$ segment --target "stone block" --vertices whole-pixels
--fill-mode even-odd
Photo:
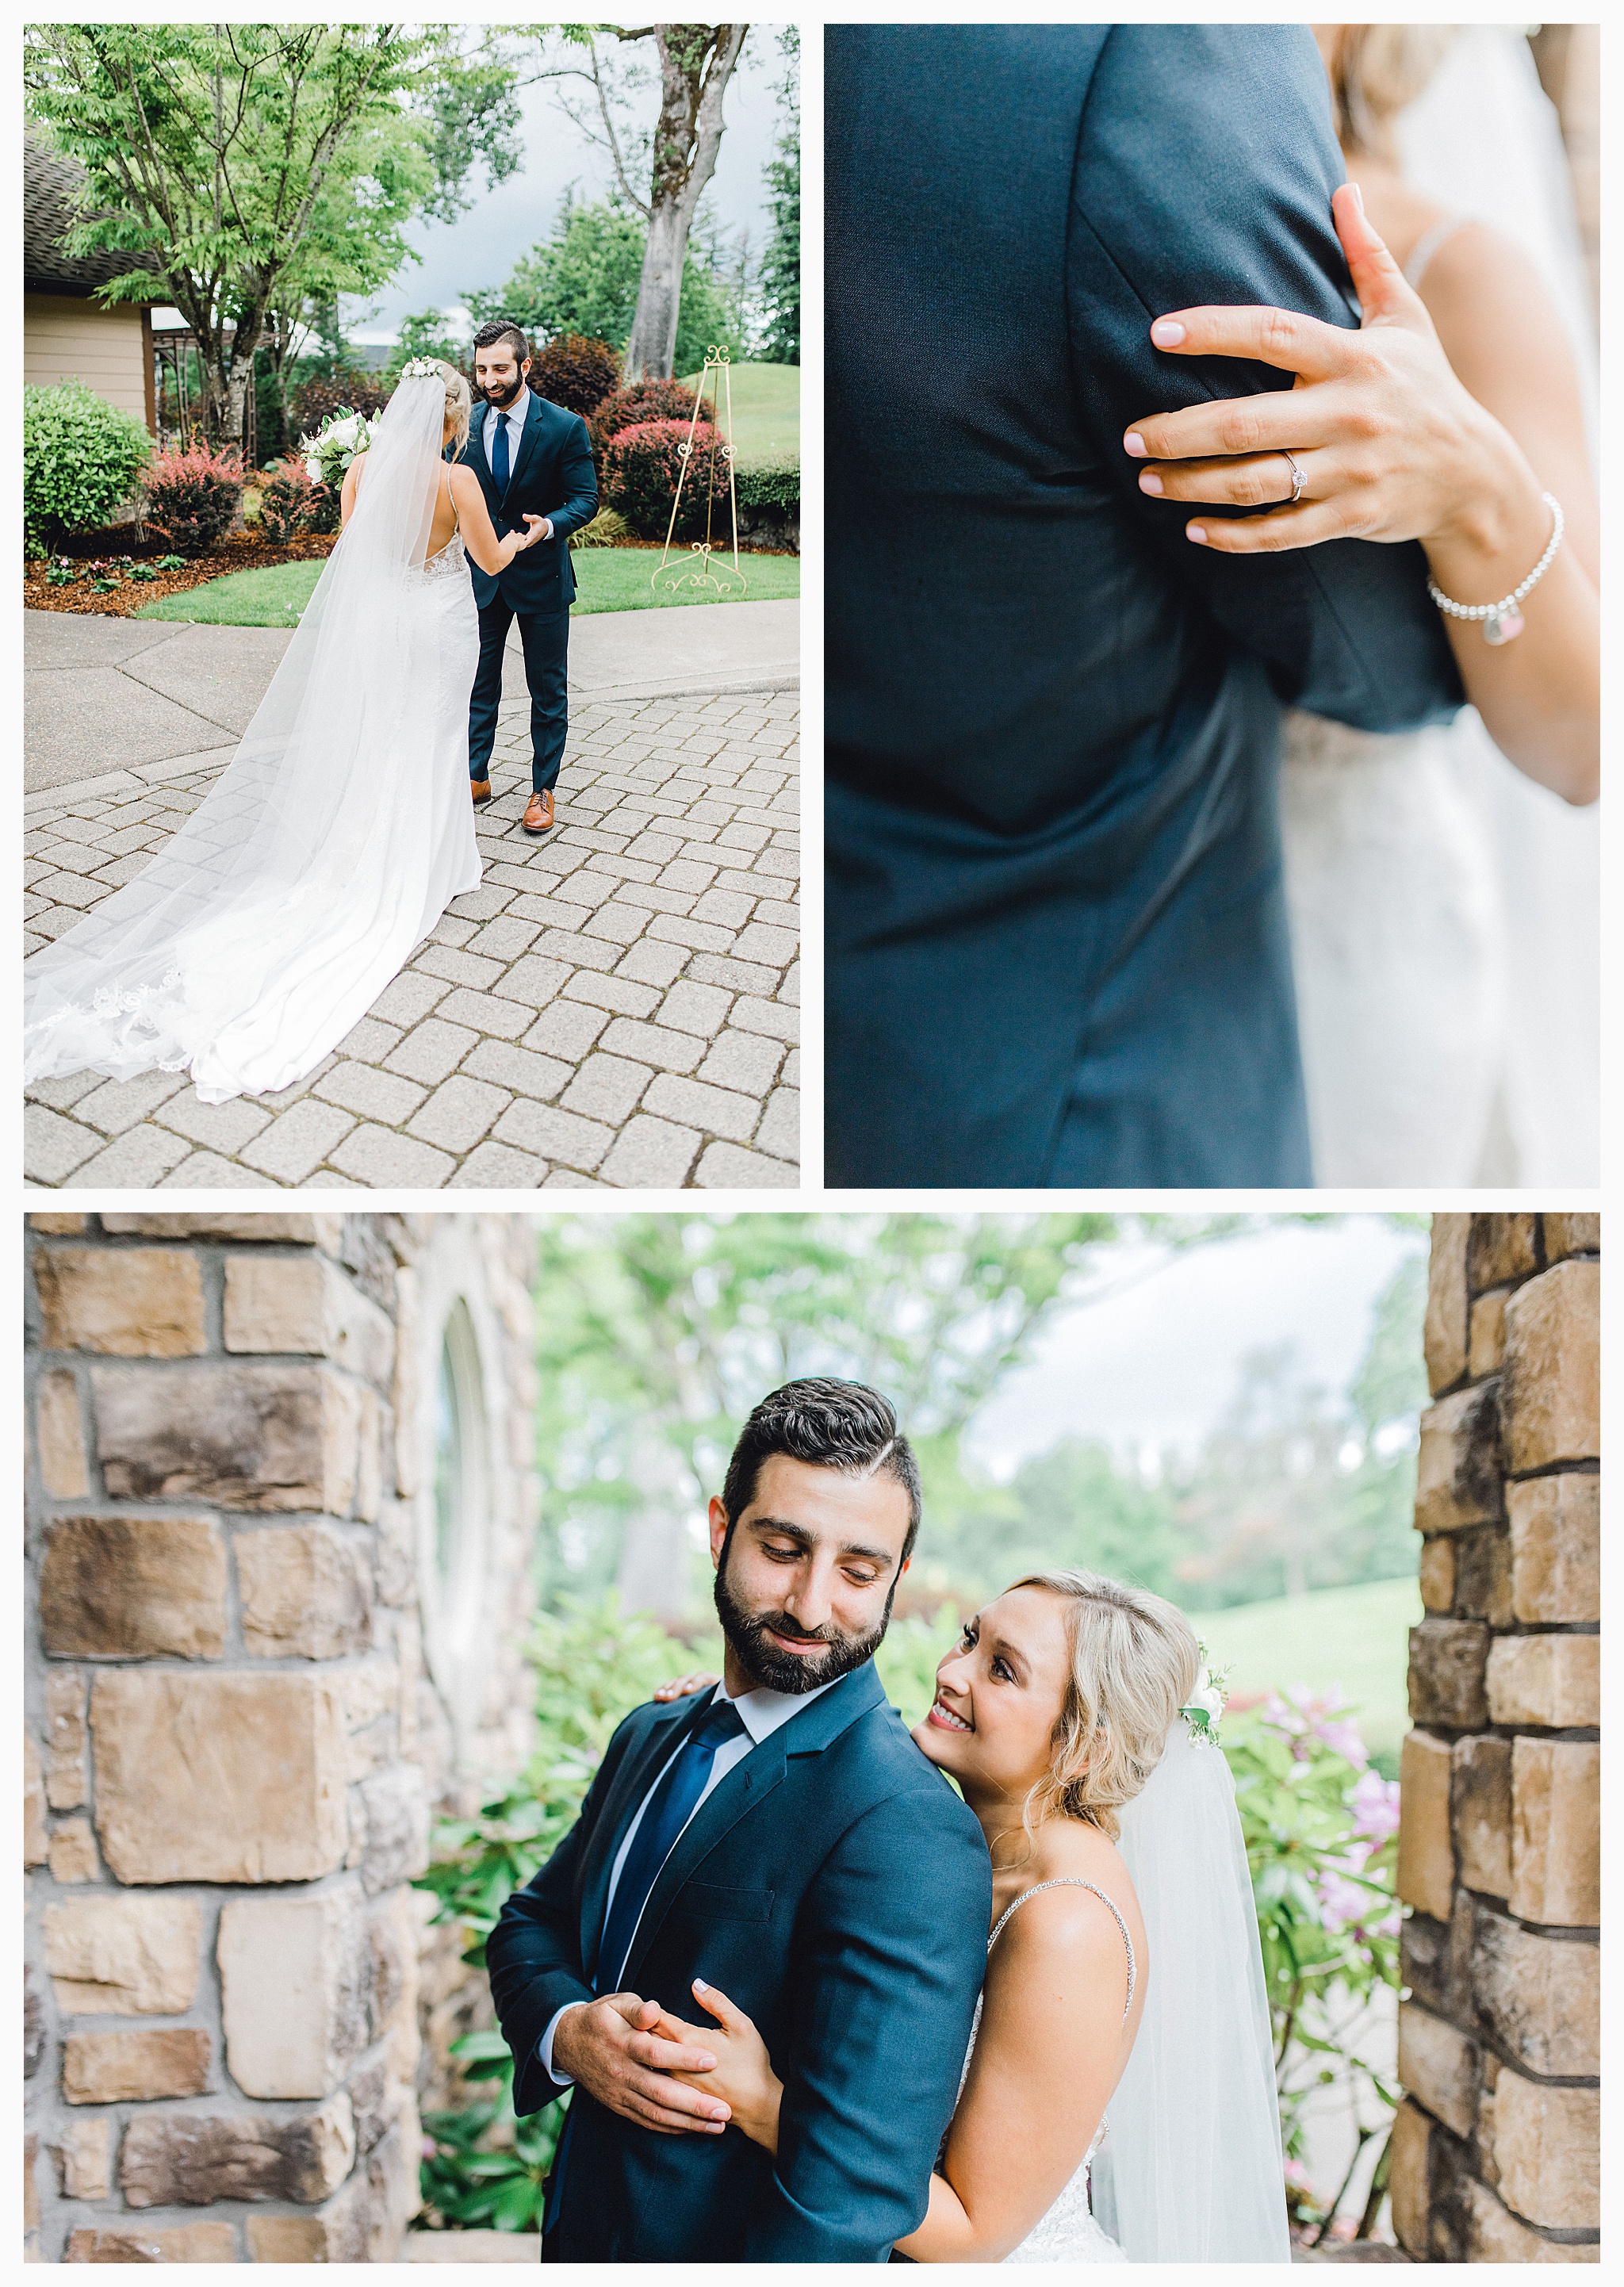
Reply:
[[[1420,1586],[1423,1606],[1428,1611],[1447,1615],[1452,1610],[1454,1592],[1455,1551],[1454,1539],[1445,1534],[1423,1541],[1419,1568]]]
[[[357,1484],[353,1512],[358,1520],[374,1523],[379,1515],[383,1495],[383,1410],[379,1397],[369,1384],[359,1385],[360,1417],[358,1434]]]
[[[370,1642],[370,1579],[363,1552],[328,1524],[313,1523],[237,1531],[234,1539],[245,1651],[257,1658],[297,1657],[322,1661],[366,1649]]]
[[[104,2115],[66,2121],[60,2127],[58,2145],[63,2196],[70,2199],[96,2200],[109,2196],[112,2188],[112,2139],[114,2122],[112,2116]]]
[[[1538,1268],[1538,1218],[1533,1214],[1485,1213],[1471,1215],[1467,1255],[1467,1274],[1470,1289],[1474,1294],[1527,1277]]]
[[[32,1731],[25,1726],[24,1788],[25,1792],[25,1867],[39,1866],[47,1864],[49,1848],[45,1816],[45,1799],[38,1746]]]
[[[416,1270],[403,1267],[398,1275],[396,1362],[391,1402],[394,1426],[394,1491],[407,1502],[418,1492],[421,1418],[418,1412],[421,1380],[419,1356],[421,1305]]]
[[[396,2090],[388,2072],[386,2057],[380,2054],[356,2069],[347,2082],[354,2115],[358,2154],[370,2151],[394,2120]]]
[[[1599,2228],[1599,2090],[1542,2085],[1503,2068],[1496,2084],[1493,2150],[1501,2201],[1514,2214],[1536,2226],[1570,2229]]]
[[[222,1982],[222,2019],[228,2069],[245,2095],[264,2099],[326,2097],[338,2085],[348,2065],[366,2045],[368,1960],[360,1887],[346,1880],[328,1890],[283,1897],[270,1895],[228,1900],[222,1908],[217,1951]]]
[[[197,1899],[170,1895],[154,1896],[118,1894],[51,1903],[44,1913],[45,1958],[59,2010],[67,2014],[182,2014],[194,2006],[202,1932],[202,1905]]]
[[[99,1872],[93,1834],[88,1819],[80,1817],[68,1820],[52,1831],[49,1839],[48,1861],[53,1879],[61,1885],[76,1885],[96,1880]]]
[[[91,1697],[97,1774],[96,1820],[103,1853],[116,1879],[124,1883],[297,1881],[316,1879],[341,1864],[347,1843],[345,1780],[347,1759],[341,1686],[333,1675],[281,1673],[226,1674],[123,1669],[99,1674]]]
[[[181,1238],[313,1245],[337,1254],[342,1244],[343,1219],[341,1213],[217,1212],[190,1214],[102,1214],[102,1228],[109,1233]]]
[[[1580,2078],[1600,2075],[1599,1946],[1588,1942],[1545,1937],[1526,1930],[1509,1919],[1485,1910],[1478,1914],[1471,1963],[1474,2006],[1501,2047],[1527,2071],[1542,2078]]]
[[[1493,1643],[1486,1666],[1486,1688],[1491,1721],[1500,1725],[1567,1729],[1600,1726],[1600,1638],[1595,1635],[1539,1634],[1501,1637]]]
[[[367,1729],[397,1710],[400,1692],[400,1672],[395,1660],[376,1656],[342,1671],[339,1680],[344,1690],[346,1727],[352,1733]]]
[[[399,1608],[413,1602],[416,1594],[415,1527],[410,1504],[393,1499],[381,1502],[375,1550],[375,1575],[377,1602],[385,1607]],[[398,1449],[403,1439],[391,1439],[385,1459],[392,1474],[398,1464]]]
[[[418,1931],[413,1906],[421,1895],[403,1886],[381,1903],[372,1916],[369,1930],[372,1966],[372,2016],[375,2037],[387,2039],[385,2054],[392,2077],[403,2085],[414,2085],[420,2050],[418,2017],[419,1980]]]
[[[1493,1381],[1458,1391],[1430,1407],[1421,1415],[1414,1523],[1426,1535],[1454,1531],[1498,1518],[1501,1510],[1501,1470],[1498,1405],[1499,1382]]]
[[[1565,1461],[1595,1459],[1599,1453],[1599,1263],[1591,1258],[1569,1258],[1517,1290],[1507,1305],[1502,1405],[1506,1454],[1509,1470],[1520,1475]]]
[[[210,2045],[209,2033],[200,2029],[153,2029],[68,2034],[64,2041],[62,2089],[67,2103],[99,2104],[191,2096],[206,2093],[210,2080]]]
[[[1459,1855],[1461,1881],[1470,1889],[1504,1900],[1509,1890],[1511,1864],[1511,1742],[1488,1737],[1462,1738],[1454,1743],[1452,1797],[1454,1835]]]
[[[223,1652],[226,1616],[225,1549],[218,1525],[206,1516],[115,1514],[59,1517],[49,1526],[39,1579],[40,1623],[46,1651],[55,1658],[172,1658],[216,1660]]]
[[[134,2227],[115,2229],[80,2228],[72,2232],[63,2260],[69,2262],[105,2262],[124,2264],[161,2262],[231,2263],[236,2259],[233,2227],[225,2221],[202,2222],[143,2232]]]
[[[1513,1744],[1512,1880],[1508,1902],[1511,1913],[1525,1921],[1548,1927],[1596,1927],[1600,1920],[1599,1747],[1590,1744],[1519,1738]]]
[[[264,2263],[360,2263],[367,2260],[368,2210],[368,2189],[364,2173],[358,2171],[329,2203],[309,2214],[296,2216],[248,2216],[245,2227],[250,2260]]]
[[[207,2205],[218,2201],[275,2201],[313,2205],[326,2199],[348,2175],[355,2156],[353,2120],[348,2095],[341,2091],[317,2109],[299,2115],[167,2113],[138,2115],[125,2130],[120,2178],[129,2206]]]
[[[1491,1524],[1470,1529],[1452,1537],[1456,1549],[1454,1611],[1460,1618],[1482,1620],[1493,1628],[1509,1628],[1514,1618],[1509,1536],[1501,1525]]]
[[[1423,1332],[1423,1347],[1430,1389],[1434,1395],[1453,1386],[1466,1371],[1468,1349],[1468,1302],[1466,1263],[1470,1216],[1460,1214],[1439,1214],[1432,1218],[1428,1294]]]
[[[33,1266],[43,1313],[42,1346],[49,1351],[83,1350],[123,1357],[176,1357],[200,1355],[207,1347],[200,1260],[191,1252],[156,1248],[118,1249],[91,1246],[36,1249]]]
[[[84,1716],[86,1683],[83,1673],[76,1668],[51,1667],[46,1674],[47,1741],[45,1764],[47,1800],[52,1809],[78,1808],[86,1800],[86,1751],[88,1741]]]
[[[1409,1709],[1414,1722],[1455,1729],[1471,1729],[1486,1721],[1484,1679],[1490,1633],[1482,1622],[1429,1618],[1409,1632]]]
[[[1543,1217],[1545,1260],[1549,1265],[1575,1254],[1598,1254],[1600,1247],[1600,1214],[1547,1213]]]
[[[88,1228],[88,1217],[83,1214],[65,1213],[36,1213],[27,1218],[29,1230],[44,1234],[62,1236],[83,1235]]]
[[[1419,2260],[1428,2254],[1430,2227],[1430,2149],[1433,2126],[1425,2113],[1406,2098],[1398,2104],[1391,2132],[1390,2167],[1390,2212],[1395,2235],[1402,2247]],[[1464,1223],[1464,1216],[1449,1220]]]
[[[1469,1376],[1474,1381],[1499,1372],[1503,1358],[1506,1291],[1499,1290],[1474,1300],[1470,1310],[1468,1369]]]
[[[364,1835],[360,1869],[368,1895],[374,1896],[424,1872],[428,1862],[428,1808],[421,1771],[414,1765],[398,1762],[358,1786]]]
[[[108,1493],[146,1500],[190,1497],[236,1510],[319,1510],[346,1515],[355,1497],[360,1398],[354,1383],[323,1366],[259,1366],[208,1364],[169,1376],[107,1366],[92,1369],[99,1452]]]
[[[36,1401],[36,1436],[42,1480],[45,1492],[53,1498],[79,1499],[88,1494],[90,1488],[75,1376],[67,1369],[52,1369],[41,1377]]]
[[[1398,2075],[1400,2084],[1437,2118],[1463,2140],[1470,2138],[1475,2127],[1481,2055],[1476,2044],[1456,2028],[1411,2002],[1400,2002],[1398,2015]]]
[[[1512,1602],[1516,1619],[1532,1625],[1599,1621],[1599,1476],[1589,1473],[1565,1472],[1508,1486],[1507,1501],[1512,1562]]]
[[[1464,2219],[1463,2259],[1468,2262],[1520,2263],[1599,2262],[1599,2243],[1569,2243],[1545,2240],[1511,2215],[1488,2187],[1466,2177],[1459,2187]]]
[[[368,2259],[375,2264],[398,2261],[405,2228],[420,2206],[417,2155],[422,2148],[415,2101],[409,2092],[401,2092],[401,2117],[365,2157],[369,2211]]]
[[[324,1256],[256,1254],[227,1257],[225,1267],[224,1341],[232,1352],[319,1355],[380,1388],[386,1388],[392,1370],[393,1329],[386,1314],[352,1283],[334,1262]]]
[[[1449,1742],[1414,1729],[1406,1736],[1401,1747],[1401,1789],[1404,1809],[1399,1832],[1395,1888],[1400,1900],[1440,1922],[1448,1923],[1453,1907],[1454,1866],[1450,1824],[1451,1752]]]

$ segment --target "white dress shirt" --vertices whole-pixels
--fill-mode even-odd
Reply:
[[[682,1832],[718,1784],[760,1743],[837,1682],[839,1678],[796,1696],[758,1688],[740,1696],[735,1702],[746,1735],[727,1740],[715,1752],[707,1781]],[[606,1928],[622,1870],[648,1804],[681,1748],[679,1744],[656,1773],[617,1851],[604,1905],[603,1919]],[[554,2080],[569,2085],[573,2077],[552,2064],[552,2047],[558,2024],[568,2009],[586,2006],[582,2001],[565,2004],[550,2021],[538,2048],[543,2067]],[[720,1704],[733,1699],[724,1682],[717,1684],[709,1704]]]
[[[510,407],[503,408],[487,403],[483,440],[487,464],[493,467],[497,423],[505,420],[508,425],[509,468],[510,481],[516,466],[531,393],[527,385],[522,384],[519,395]],[[551,519],[545,519],[543,537],[551,538],[552,528]]]

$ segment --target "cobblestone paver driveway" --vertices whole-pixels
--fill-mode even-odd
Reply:
[[[87,1073],[40,1084],[27,1104],[26,1175],[45,1187],[789,1187],[798,1182],[796,699],[786,691],[576,703],[559,796],[560,826],[538,843],[519,827],[528,788],[527,701],[504,705],[495,770],[497,799],[479,818],[483,885],[461,900],[341,1045],[304,1082],[277,1096],[205,1106],[183,1078],[156,1072],[123,1083]],[[28,875],[29,947],[55,936],[139,867],[200,797],[213,773],[202,771],[123,795],[60,799],[30,816]]]

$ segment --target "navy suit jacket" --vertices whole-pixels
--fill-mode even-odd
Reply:
[[[622,2120],[577,2088],[550,2256],[581,2261],[879,2262],[924,2216],[931,2165],[954,2106],[985,1964],[992,1874],[976,1819],[905,1733],[869,1662],[836,1683],[754,1748],[712,1791],[674,1847],[650,1895],[620,1984],[694,2020],[693,1978],[716,1983],[756,2021],[785,2086],[777,2159],[730,2126],[721,2137],[662,2134]],[[545,1867],[506,1903],[485,1951],[499,2022],[515,2058],[514,2109],[534,2114],[560,2093],[536,2053],[550,2020],[566,2002],[589,1999],[613,1861],[632,1817],[694,1710],[693,1700],[637,1709],[614,1733],[574,1826]]]
[[[458,459],[478,475],[498,538],[522,528],[527,511],[551,518],[552,536],[522,551],[499,575],[486,573],[469,561],[477,605],[483,609],[499,595],[519,614],[567,608],[576,591],[567,536],[590,520],[598,507],[596,475],[588,431],[582,417],[532,392],[506,491],[499,494],[486,455],[483,433],[490,408],[483,401],[474,408],[468,441]]]
[[[1330,211],[1343,175],[1316,45],[1303,25],[831,26],[826,49],[828,1182],[840,1185],[1280,1185],[1311,1180],[1279,858],[1276,795],[1279,714],[1287,701],[1379,732],[1448,719],[1463,695],[1416,547],[1345,542],[1265,558],[1206,553],[1183,537],[1188,509],[1142,495],[1121,437],[1136,415],[1292,384],[1290,375],[1239,360],[1182,359],[1151,347],[1153,318],[1198,303],[1270,303],[1352,328],[1359,316]]]

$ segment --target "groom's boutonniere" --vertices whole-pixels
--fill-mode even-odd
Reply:
[[[1227,1687],[1227,1670],[1216,1671],[1211,1667],[1208,1648],[1198,1639],[1201,1664],[1191,1701],[1178,1711],[1185,1721],[1195,1743],[1219,1745],[1219,1724],[1229,1696]]]

